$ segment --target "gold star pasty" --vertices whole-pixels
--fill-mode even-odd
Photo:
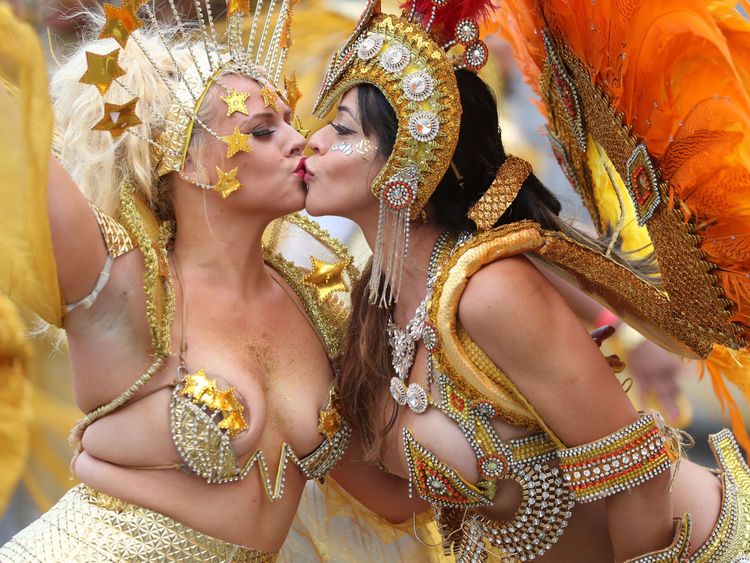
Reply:
[[[228,172],[224,172],[219,167],[215,167],[218,175],[218,181],[212,188],[222,194],[222,198],[226,198],[232,193],[244,187],[236,178],[238,171],[238,166]]]
[[[334,409],[328,409],[319,411],[319,419],[318,432],[330,440],[342,427],[342,419],[340,414]]]
[[[202,368],[195,373],[186,375],[184,381],[184,385],[181,391],[181,395],[189,397],[196,403],[204,403],[209,402],[213,399],[217,392],[216,384],[214,380],[207,377],[204,369]]]
[[[238,152],[242,151],[250,153],[252,150],[249,144],[250,135],[244,134],[240,132],[238,127],[235,127],[233,134],[229,136],[221,137],[222,140],[227,143],[227,158],[231,157]]]
[[[104,102],[104,115],[100,121],[95,124],[92,130],[105,131],[109,131],[114,138],[118,138],[129,127],[141,124],[141,121],[135,113],[135,107],[138,99],[137,97],[124,104],[113,104]]]
[[[124,49],[130,35],[133,31],[141,26],[141,21],[135,14],[139,6],[133,6],[133,9],[126,5],[122,7],[116,7],[106,2],[103,7],[106,20],[104,25],[98,37],[99,39],[114,38]]]
[[[102,55],[90,52],[86,52],[87,64],[87,70],[78,81],[81,83],[95,85],[103,96],[106,93],[115,79],[125,74],[125,71],[118,65],[119,49],[113,51]]]
[[[264,106],[271,108],[275,111],[278,111],[277,96],[273,89],[272,89],[267,85],[265,85],[261,88],[260,93],[263,98]]]
[[[249,113],[246,105],[246,101],[249,96],[249,93],[242,91],[231,90],[227,96],[220,98],[227,104],[227,116],[231,116],[234,112],[239,112],[245,115],[249,115]]]
[[[318,300],[323,301],[334,292],[339,291],[347,291],[348,287],[343,277],[343,273],[349,264],[351,259],[334,263],[328,263],[311,256],[312,267],[311,272],[304,277],[303,283],[308,286],[314,288],[317,292]]]
[[[241,411],[234,411],[230,412],[224,412],[222,420],[219,422],[218,427],[227,431],[230,437],[233,438],[240,433],[248,429],[247,423]]]

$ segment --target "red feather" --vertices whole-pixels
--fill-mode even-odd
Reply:
[[[461,19],[468,18],[474,20],[478,23],[491,20],[493,12],[499,7],[492,0],[450,0],[443,6],[437,6],[435,16],[430,33],[442,43],[446,42],[454,38],[456,25]],[[429,20],[434,4],[431,0],[413,0],[401,4],[401,8],[409,13],[416,2],[416,12],[425,25]]]

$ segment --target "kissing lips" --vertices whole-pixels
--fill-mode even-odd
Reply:
[[[306,164],[305,166],[306,157],[302,157],[294,171],[294,175],[295,173],[299,178],[303,179],[306,177],[307,173]]]

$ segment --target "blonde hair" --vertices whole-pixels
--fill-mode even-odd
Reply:
[[[152,147],[145,139],[156,140],[161,132],[173,98],[171,92],[179,87],[178,73],[183,74],[196,65],[184,42],[175,40],[180,30],[160,22],[158,35],[153,25],[146,24],[132,34],[124,49],[120,49],[119,64],[127,73],[113,82],[103,98],[95,86],[79,83],[87,68],[86,51],[103,55],[120,47],[113,39],[96,40],[94,35],[104,22],[101,13],[87,10],[84,15],[90,19],[90,39],[82,41],[74,52],[52,77],[51,90],[56,121],[54,149],[66,169],[87,199],[108,213],[117,216],[119,212],[119,189],[124,179],[130,178],[137,191],[153,209],[160,208],[164,194],[158,193],[157,160]],[[139,96],[136,112],[142,124],[130,129],[136,134],[124,133],[116,140],[107,132],[90,130],[103,116],[103,103],[124,104],[135,96]],[[205,55],[204,49],[193,49],[196,56]]]

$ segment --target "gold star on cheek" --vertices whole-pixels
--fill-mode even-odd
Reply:
[[[260,93],[262,95],[264,104],[265,107],[272,108],[274,111],[278,111],[277,96],[275,92],[269,87],[266,85],[261,88]]]
[[[316,289],[319,301],[323,301],[334,292],[348,290],[348,286],[343,278],[343,272],[349,264],[351,260],[347,260],[331,264],[311,256],[312,266],[311,272],[303,279],[303,283],[308,286]]]
[[[115,79],[125,74],[125,71],[118,65],[119,49],[103,55],[86,52],[87,64],[87,70],[79,80],[79,83],[95,85],[103,96],[106,93]]]
[[[141,20],[134,14],[139,6],[133,6],[135,9],[128,7],[116,7],[110,4],[104,4],[103,8],[106,20],[98,39],[113,38],[124,48],[130,35],[133,31],[141,26]]]
[[[249,144],[250,135],[242,134],[236,126],[232,135],[220,138],[227,144],[227,158],[231,157],[238,152],[243,151],[248,153],[253,152]]]
[[[249,93],[242,91],[231,90],[227,96],[220,98],[227,104],[227,116],[231,116],[234,112],[239,112],[245,115],[249,115],[249,113],[246,105],[246,101],[249,96]]]
[[[104,104],[104,115],[100,121],[95,124],[92,130],[105,131],[109,131],[114,138],[118,138],[129,127],[141,124],[141,121],[135,113],[135,108],[138,98],[134,98],[125,104],[120,105],[107,103]]]
[[[293,114],[296,110],[297,104],[302,95],[298,87],[296,73],[292,73],[291,78],[284,76],[284,86],[286,94],[286,100]]]
[[[224,199],[232,193],[244,187],[236,178],[238,171],[238,167],[236,167],[229,172],[224,172],[219,167],[215,167],[219,178],[217,182],[213,187],[213,189],[219,192]]]

